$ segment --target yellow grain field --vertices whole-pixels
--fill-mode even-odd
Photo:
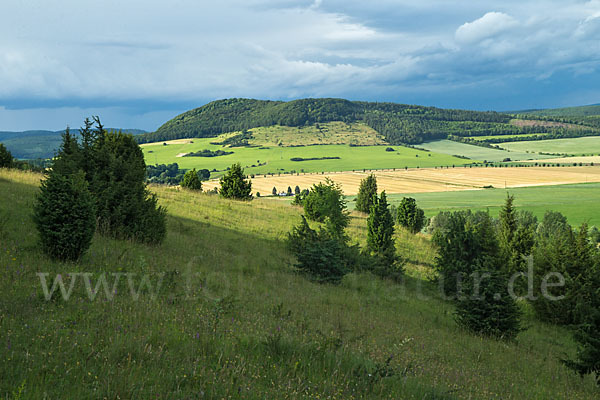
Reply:
[[[580,167],[554,167],[464,168],[432,169],[434,168],[421,169],[372,171],[376,175],[379,191],[384,190],[388,193],[407,193],[434,192],[481,189],[486,186],[492,186],[496,188],[509,188],[530,186],[551,185],[591,182],[600,182],[600,166],[584,166]],[[367,176],[372,172],[346,172],[319,174],[310,174],[271,176],[257,176],[251,181],[254,194],[259,191],[261,195],[270,195],[274,186],[280,192],[286,192],[289,185],[293,190],[297,184],[301,189],[308,188],[315,184],[328,178],[341,184],[345,195],[353,195],[357,194],[361,179]],[[218,180],[211,180],[203,183],[204,191],[220,186]]]

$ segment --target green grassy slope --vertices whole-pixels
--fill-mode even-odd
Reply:
[[[473,191],[464,191],[429,193],[400,194],[391,194],[387,196],[392,204],[398,204],[402,198],[406,196],[415,198],[420,206],[425,210],[427,216],[434,216],[440,211],[451,211],[463,209],[484,210],[489,209],[491,214],[496,217],[506,198],[506,194],[509,193],[515,196],[515,205],[522,209],[531,211],[541,220],[546,210],[558,211],[564,214],[572,225],[579,225],[583,222],[600,227],[600,184],[595,183],[578,184],[504,189],[489,189]]]
[[[409,276],[403,286],[380,280],[367,274],[349,274],[339,286],[317,285],[291,272],[290,258],[281,240],[299,219],[300,211],[284,203],[265,200],[242,203],[161,187],[153,188],[169,211],[167,240],[161,247],[150,247],[96,236],[88,254],[78,263],[66,264],[50,261],[40,253],[30,215],[39,175],[0,171],[0,333],[0,397],[14,398],[22,387],[21,398],[140,398],[349,399],[353,398],[426,399],[548,399],[593,399],[599,394],[591,378],[580,379],[558,362],[561,356],[574,354],[575,346],[567,330],[538,323],[528,313],[524,324],[530,328],[511,344],[472,336],[458,329],[452,318],[453,307],[437,297],[435,289],[419,277],[426,274],[435,254],[426,238],[398,233],[399,252],[414,263],[408,266]],[[95,301],[89,299],[80,280],[76,282],[70,301],[44,299],[37,272],[46,272],[51,277],[72,272],[91,272],[93,284],[100,273],[135,273],[134,282],[147,273],[156,287],[160,273],[165,273],[160,293],[153,299],[148,289],[134,301],[123,277],[110,302],[101,289]],[[365,241],[365,218],[354,216],[350,231],[353,240]]]
[[[239,161],[246,170],[246,174],[261,174],[295,170],[299,172],[344,171],[352,170],[415,167],[429,167],[443,165],[464,165],[473,161],[461,159],[444,154],[429,152],[398,146],[393,147],[395,151],[391,152],[386,151],[387,146],[369,146],[351,147],[347,145],[320,145],[301,147],[271,147],[264,149],[253,147],[244,147],[224,148],[219,145],[210,144],[214,139],[205,138],[201,139],[193,139],[193,143],[170,144],[165,147],[162,142],[142,146],[147,164],[167,164],[176,162],[182,168],[206,168],[210,170],[215,169],[221,171],[211,176],[219,176],[224,169]],[[233,154],[215,157],[175,157],[179,154],[198,151],[202,149],[233,151]],[[290,161],[296,157],[303,158],[340,157],[340,159],[317,160],[307,161]],[[257,166],[266,162],[266,165]]]

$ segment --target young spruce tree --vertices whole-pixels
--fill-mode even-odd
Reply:
[[[229,170],[220,180],[221,187],[218,193],[222,196],[220,197],[241,200],[252,200],[251,189],[251,181],[245,179],[244,170],[239,163],[234,163]]]
[[[418,207],[414,198],[408,198],[404,197],[398,207],[397,211],[398,223],[402,226],[408,229],[413,234],[420,232],[424,226],[426,222],[424,211]]]
[[[394,232],[394,223],[388,205],[385,191],[383,191],[379,198],[374,194],[372,204],[367,222],[368,231],[366,252],[373,258],[373,272],[381,276],[390,276],[397,279],[402,275],[402,268],[396,255],[396,250],[393,236]]]
[[[186,188],[191,190],[200,191],[202,190],[202,183],[200,179],[199,175],[195,168],[194,169],[187,171],[184,175],[183,179],[181,183],[181,187]]]
[[[367,177],[361,180],[358,195],[357,193],[355,209],[359,211],[365,213],[369,213],[373,204],[374,199],[377,195],[377,186],[376,177],[372,174]]]

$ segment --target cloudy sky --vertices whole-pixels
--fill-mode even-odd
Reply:
[[[306,97],[335,97],[486,110],[514,110],[600,103],[600,1],[550,0],[457,1],[441,0],[219,0],[0,0],[0,130],[57,129],[80,126],[84,116],[99,114],[107,126],[152,130],[179,113],[219,98],[238,97],[284,100]]]

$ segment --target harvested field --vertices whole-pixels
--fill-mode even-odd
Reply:
[[[522,162],[531,163],[539,162],[552,163],[600,163],[600,155],[596,156],[583,156],[563,157],[544,159],[543,161],[529,160]]]
[[[375,171],[379,190],[384,190],[388,193],[414,193],[437,192],[481,189],[485,186],[492,186],[496,188],[508,188],[592,182],[600,182],[600,166],[584,166],[582,167],[549,167],[465,168],[461,167],[444,169],[425,168],[421,169]],[[353,195],[357,193],[361,180],[370,174],[370,172],[342,172],[338,173],[269,176],[256,176],[252,181],[253,193],[259,192],[263,195],[270,195],[274,186],[279,192],[286,191],[289,185],[293,190],[297,184],[301,189],[308,188],[314,184],[329,178],[341,184],[346,195]],[[205,190],[209,190],[219,185],[218,180],[212,180],[203,183]]]

